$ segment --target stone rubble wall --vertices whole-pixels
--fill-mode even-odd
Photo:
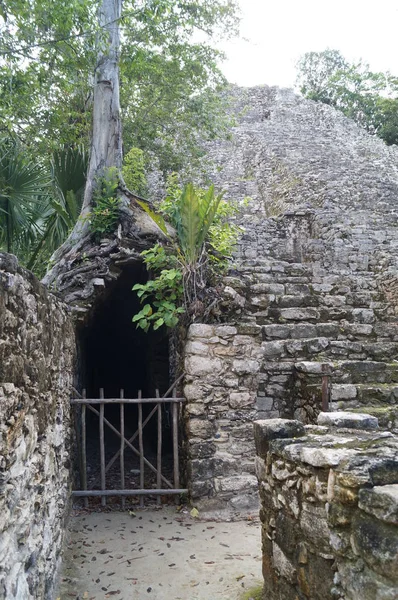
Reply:
[[[15,256],[0,253],[0,597],[9,600],[52,600],[55,575],[60,563],[60,554],[64,536],[64,524],[68,509],[70,490],[70,416],[69,403],[73,372],[75,347],[73,328],[65,306],[46,291],[31,273],[19,267]]]
[[[378,138],[370,135],[331,107],[303,99],[292,91],[264,86],[250,89],[231,89],[233,109],[237,122],[230,140],[218,140],[207,145],[208,177],[218,189],[225,189],[225,197],[241,203],[240,224],[245,227],[225,283],[225,318],[230,326],[255,331],[257,371],[255,379],[240,380],[239,392],[258,397],[252,409],[259,419],[277,417],[298,419],[306,423],[315,423],[321,408],[322,364],[331,374],[331,410],[370,411],[378,417],[383,427],[396,431],[398,388],[397,368],[398,344],[398,147],[388,147]],[[229,369],[228,360],[223,358],[223,368]],[[231,420],[230,431],[240,422]],[[211,375],[206,375],[206,385],[210,386]],[[235,347],[231,337],[229,347]]]
[[[300,421],[277,419],[255,421],[256,469],[260,487],[264,589],[264,600],[391,600],[397,597],[398,581],[398,438],[391,433],[378,431],[375,417],[353,413],[321,413],[318,426],[304,426]]]
[[[200,507],[215,509],[227,507],[239,510],[253,508],[257,503],[256,482],[253,459],[254,445],[252,430],[252,423],[257,414],[256,404],[261,351],[259,337],[250,328],[216,325],[193,324],[189,329],[185,351],[185,369],[186,373],[184,394],[187,399],[186,416],[186,436],[188,463],[188,479],[191,483],[192,500]]]

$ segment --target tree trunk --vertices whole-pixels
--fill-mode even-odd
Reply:
[[[89,211],[92,201],[93,190],[96,178],[101,175],[105,168],[114,167],[121,169],[122,163],[122,133],[120,113],[119,84],[119,72],[118,68],[120,40],[119,25],[121,14],[121,6],[122,0],[102,0],[102,4],[99,9],[99,32],[98,39],[99,47],[98,60],[95,71],[93,114],[93,127],[90,159],[82,211],[83,218]]]
[[[84,318],[94,305],[96,297],[100,294],[104,286],[111,284],[120,273],[124,265],[143,262],[140,253],[154,244],[163,235],[146,212],[141,209],[135,201],[136,196],[126,189],[121,175],[122,157],[122,141],[119,90],[119,71],[118,67],[120,39],[119,28],[122,0],[103,0],[99,11],[98,60],[95,70],[92,138],[90,160],[84,198],[80,217],[68,238],[52,257],[53,266],[43,279],[43,283],[55,290],[72,308],[78,318]],[[105,239],[98,242],[93,238],[86,218],[92,207],[93,193],[96,183],[96,179],[102,175],[105,168],[116,167],[120,173],[120,182],[118,193],[121,203],[120,220],[117,235],[107,235]]]

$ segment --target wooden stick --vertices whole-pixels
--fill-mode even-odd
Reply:
[[[185,376],[182,373],[168,389],[162,398],[158,399],[158,402],[171,402],[175,400],[174,398],[166,398],[169,394],[182,379]],[[107,473],[119,456],[121,450],[118,450],[109,462],[106,467],[106,473]],[[143,429],[157,410],[157,406],[155,406],[150,413],[146,418],[143,423]],[[135,440],[138,435],[138,429],[128,441],[131,443]],[[98,479],[96,479],[91,487],[91,490],[96,484]],[[72,388],[79,397],[80,395],[75,388]],[[183,398],[181,399],[177,398],[176,400],[180,401],[184,401],[187,399]],[[124,403],[126,401],[123,399]]]
[[[130,399],[126,398],[122,399],[118,398],[105,398],[107,399],[96,398],[87,400],[74,398],[70,400],[70,404],[87,404],[88,402],[91,404],[103,404],[101,403],[110,404],[120,403],[127,404],[135,404],[158,403],[158,402],[165,403],[178,403],[186,401],[186,399],[182,397],[176,397],[174,398],[154,398]]]
[[[103,401],[100,405],[99,433],[100,437],[100,452],[101,474],[101,490],[106,490],[105,465],[105,452],[104,429],[104,405]],[[101,500],[101,505],[106,507],[106,497],[102,495]],[[102,387],[100,390],[100,398],[103,399],[104,397],[104,390]]]
[[[86,437],[86,406],[84,403],[82,406],[81,418],[82,438],[82,484],[83,490],[87,490],[87,460]],[[84,501],[84,505],[87,509],[88,505],[88,499],[89,498],[85,497]],[[83,389],[82,394],[84,399],[86,397],[86,389]]]
[[[175,489],[179,488],[179,464],[178,441],[178,408],[177,404],[172,404],[172,416],[173,438],[173,456],[174,478],[174,487]],[[175,398],[176,392],[174,388],[173,395]],[[178,504],[178,497],[177,502]]]
[[[103,490],[72,491],[72,495],[76,497],[93,496],[93,497],[104,496],[126,496],[159,495],[172,495],[187,494],[189,489],[128,489],[126,490],[109,490],[101,491]]]
[[[166,398],[173,390],[177,384],[181,381],[184,376],[182,373],[168,389],[165,393],[161,398],[156,401],[161,402],[173,402],[174,400],[181,401],[185,401],[185,398]],[[118,450],[109,462],[106,468],[106,473],[107,473],[119,456],[121,450]],[[143,429],[157,410],[157,406],[155,406],[150,413],[146,418],[143,423]],[[135,440],[138,435],[138,429],[128,441],[131,443]],[[96,479],[91,487],[91,489],[96,485],[97,481]],[[78,396],[80,395],[74,387],[73,389]],[[126,401],[124,398],[123,400],[125,403]],[[143,398],[143,403],[145,400]]]
[[[119,449],[108,463],[105,470],[107,474],[108,471],[113,465],[119,456],[120,452],[120,450]],[[155,413],[157,410],[157,404],[152,410],[150,413],[143,422],[143,430],[151,418]],[[128,442],[132,443],[138,436],[138,428],[131,438],[128,439]]]
[[[328,364],[322,364],[321,367],[323,376],[322,377],[322,411],[325,412],[329,411],[329,403],[330,399],[329,386],[329,380],[330,372]]]
[[[104,417],[104,422],[120,439],[120,432]],[[125,438],[125,442],[128,447],[138,456],[140,455],[138,450]],[[158,470],[144,457],[144,462],[155,474]],[[173,485],[167,478],[162,475],[162,480],[169,488],[173,489]],[[100,415],[99,411],[89,404],[87,404],[88,409],[98,416]]]
[[[142,413],[142,403],[138,403],[138,421],[139,443],[140,465],[140,487],[142,490],[145,486],[144,479],[144,455],[143,436]],[[144,500],[142,495],[140,498],[140,507],[144,507]],[[138,391],[138,397],[141,398],[141,390]]]
[[[157,404],[158,418],[158,426],[157,457],[157,488],[160,489],[161,487],[161,480],[162,458],[162,406],[160,402]],[[157,505],[161,505],[161,497],[160,494],[157,498]],[[156,390],[156,396],[159,397],[159,390]]]
[[[125,477],[124,454],[125,439],[124,424],[124,405],[122,402],[120,405],[120,431],[121,435],[120,440],[121,438],[120,455],[120,465],[121,485],[122,491],[125,487]],[[126,497],[122,496],[122,509],[125,509],[125,498]],[[120,391],[120,398],[123,399],[124,395],[124,391],[122,388]]]

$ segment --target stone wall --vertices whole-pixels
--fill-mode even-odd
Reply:
[[[261,349],[259,336],[249,328],[220,325],[198,325],[190,326],[185,352],[185,367],[186,375],[184,393],[188,401],[186,409],[186,431],[188,466],[188,480],[191,485],[192,500],[201,507],[247,509],[257,505],[257,494],[253,460],[254,444],[252,433],[252,423],[257,414],[256,406]]]
[[[388,146],[330,107],[303,99],[292,91],[264,86],[245,90],[236,88],[231,91],[237,123],[229,140],[218,140],[207,145],[208,178],[231,199],[242,204],[240,222],[244,229],[225,284],[224,318],[230,327],[251,332],[257,361],[255,377],[241,377],[236,391],[253,399],[252,412],[259,418],[279,417],[299,419],[305,423],[314,423],[321,408],[322,369],[331,373],[331,409],[374,411],[386,428],[395,429],[398,393],[398,299],[397,241],[398,237],[398,148]],[[233,354],[235,346],[232,335],[224,346]],[[231,369],[231,359],[222,358],[222,369]],[[191,369],[188,377],[200,383],[202,378]],[[207,480],[218,478],[208,464]],[[239,425],[239,420],[231,418],[229,432]],[[225,403],[233,389],[222,392]],[[201,339],[211,356],[212,345]],[[205,379],[207,388],[211,388],[211,373]],[[193,347],[188,344],[188,359]],[[212,417],[217,431],[217,416]],[[250,433],[242,442],[249,443]]]
[[[375,417],[354,413],[321,413],[318,419],[320,426],[304,426],[300,421],[277,419],[255,422],[256,458],[256,470],[260,485],[264,589],[264,599],[275,600],[391,600],[397,597],[398,581],[398,438],[389,432],[379,432]]]
[[[64,305],[48,293],[32,274],[20,268],[12,255],[0,254],[0,597],[9,600],[52,599],[54,580],[60,561],[64,521],[67,514],[70,488],[70,467],[69,448],[70,426],[69,402],[73,371],[74,348],[74,332]]]

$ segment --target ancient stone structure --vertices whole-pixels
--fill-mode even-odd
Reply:
[[[252,472],[247,458],[251,436],[243,434],[244,424],[252,418],[295,418],[307,423],[314,423],[321,407],[322,368],[331,372],[333,409],[364,410],[378,415],[381,424],[394,430],[398,392],[397,252],[398,238],[398,150],[369,135],[341,114],[327,106],[302,99],[291,91],[265,87],[233,91],[238,122],[229,141],[217,141],[208,146],[209,176],[219,188],[226,189],[226,196],[242,203],[241,222],[245,230],[225,284],[225,297],[230,311],[227,317],[230,334],[224,339],[193,326],[186,351],[187,396],[191,404],[189,429],[196,432],[192,441],[191,470],[195,498],[220,497],[229,503],[242,495],[240,463],[245,465],[245,477]],[[241,428],[242,453],[234,452],[235,470],[229,448],[234,446],[235,428]],[[228,488],[220,496],[219,471],[223,460],[228,473]],[[218,356],[212,368],[206,357]],[[212,426],[201,427],[201,422],[211,419]],[[233,365],[241,360],[238,372]],[[243,403],[235,402],[236,392]],[[204,458],[196,454],[199,446]],[[247,206],[242,200],[250,196]]]
[[[75,349],[73,328],[65,306],[47,292],[32,274],[20,268],[14,256],[0,253],[0,597],[8,600],[37,599],[52,600],[55,574],[60,563],[60,554],[64,535],[64,522],[68,513],[71,481],[69,448],[71,432],[69,402],[74,366]]]
[[[321,413],[317,420],[322,426],[306,426],[295,420],[274,419],[255,422],[256,456],[256,470],[260,485],[264,587],[264,598],[271,600],[294,600],[298,599],[325,600],[391,600],[396,597],[398,586],[398,438],[389,432],[382,432],[377,429],[377,419],[373,416],[338,412],[340,413]]]

